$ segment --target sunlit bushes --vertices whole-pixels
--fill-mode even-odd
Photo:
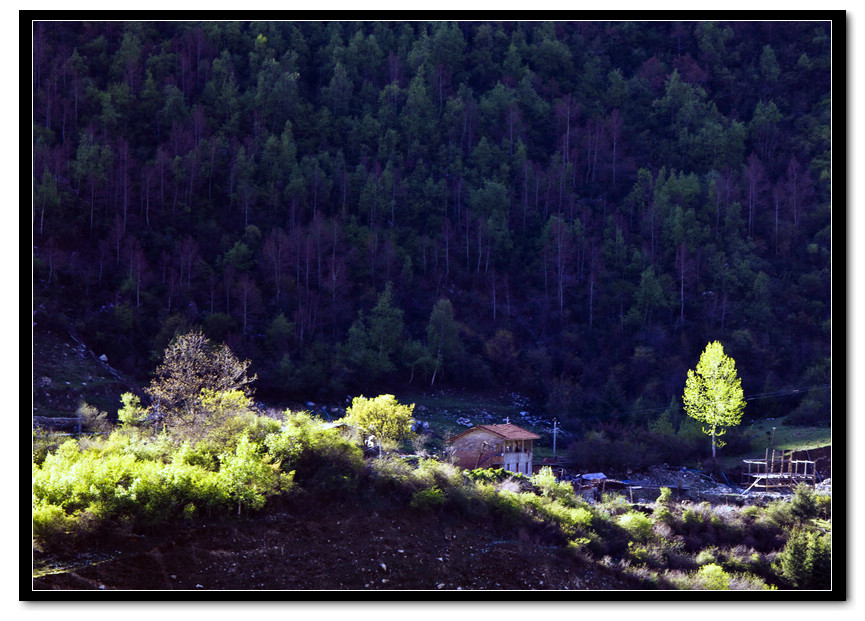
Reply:
[[[550,467],[542,467],[539,472],[531,478],[532,483],[540,492],[544,496],[548,496],[570,506],[576,506],[576,495],[572,484],[567,481],[557,481],[555,476]]]
[[[548,497],[541,496],[531,493],[522,493],[517,496],[521,504],[533,514],[558,525],[564,535],[570,538],[586,536],[590,531],[594,516],[586,506],[576,506]]]
[[[222,517],[262,509],[271,497],[291,492],[289,502],[326,501],[343,498],[377,511],[411,510],[414,515],[434,514],[439,519],[469,519],[496,529],[520,529],[541,541],[561,546],[588,562],[600,562],[628,576],[647,589],[699,589],[828,588],[831,565],[831,499],[801,486],[790,500],[770,502],[765,507],[678,503],[664,488],[653,508],[632,505],[623,495],[609,491],[594,505],[575,495],[570,484],[557,481],[548,468],[531,478],[499,470],[462,471],[449,463],[429,458],[404,459],[394,452],[365,459],[356,438],[305,413],[286,413],[282,420],[251,418],[233,423],[240,432],[229,441],[180,441],[167,433],[156,434],[128,425],[105,437],[65,441],[33,465],[33,534],[39,546],[61,545],[114,529],[151,532],[161,524],[204,517]]]
[[[617,517],[617,522],[628,534],[632,540],[639,541],[646,541],[652,536],[653,526],[653,521],[646,515],[637,511],[630,511]]]
[[[730,572],[717,564],[711,563],[689,571],[664,569],[658,568],[656,563],[633,564],[629,561],[621,561],[615,566],[623,573],[639,583],[642,588],[650,589],[685,590],[772,590],[776,588],[760,577],[746,572]]]
[[[283,472],[295,471],[295,481],[307,491],[321,493],[347,493],[356,491],[360,474],[364,467],[362,450],[350,439],[342,435],[338,428],[327,428],[324,423],[311,417],[308,413],[287,413],[281,430],[267,434],[263,442],[270,456],[281,463]]]
[[[207,441],[195,445],[188,442],[180,443],[163,433],[149,437],[140,429],[122,428],[99,442],[68,440],[32,467],[33,521],[34,536],[45,545],[56,544],[61,537],[84,535],[115,524],[145,530],[167,521],[224,513],[231,507],[254,510],[261,508],[267,497],[291,488],[293,474],[282,469],[262,445],[250,439],[250,434],[274,427],[266,421],[250,421],[238,437],[219,446]],[[212,455],[220,447],[219,455]]]
[[[709,563],[692,572],[686,574],[678,572],[667,573],[664,577],[674,588],[685,590],[768,590],[773,588],[760,578],[746,573],[730,573],[716,563]]]
[[[80,450],[76,441],[70,439],[53,454],[48,455],[42,464],[33,466],[34,535],[47,544],[55,543],[57,538],[66,533],[78,535],[95,531],[96,527],[89,524],[93,519],[103,528],[116,521],[146,528],[169,520],[190,516],[194,511],[186,507],[196,507],[209,510],[224,508],[230,497],[218,473],[184,463],[181,454],[170,462],[140,460],[132,453]]]

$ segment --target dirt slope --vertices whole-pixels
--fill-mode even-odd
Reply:
[[[615,589],[628,588],[620,578],[569,553],[553,533],[531,532],[532,528],[494,529],[434,514],[378,514],[344,504],[330,511],[319,510],[316,515],[284,508],[244,521],[231,521],[188,527],[154,537],[104,541],[97,553],[115,557],[98,563],[33,579],[33,589],[220,590],[300,590],[317,589],[382,590],[399,589],[444,590]],[[52,559],[73,567],[75,558]],[[53,560],[39,556],[36,560],[37,568]]]

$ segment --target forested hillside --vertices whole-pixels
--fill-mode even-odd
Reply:
[[[745,415],[795,412],[802,422],[829,420],[831,282],[831,23],[799,22],[322,22],[35,22],[33,28],[33,213],[34,335],[70,330],[116,368],[147,382],[173,335],[198,327],[252,363],[260,399],[322,398],[444,386],[503,387],[531,395],[562,420],[600,420],[681,400],[686,373],[709,340],[719,340],[736,361],[746,395],[780,395],[753,401]]]

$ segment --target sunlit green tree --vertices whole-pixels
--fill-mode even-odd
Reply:
[[[399,404],[393,395],[386,394],[370,399],[361,396],[354,398],[351,405],[347,410],[347,415],[343,420],[359,429],[365,435],[373,436],[378,445],[380,454],[383,441],[397,441],[412,435],[412,429],[414,404],[408,405]]]
[[[740,424],[745,404],[740,379],[737,374],[734,360],[725,354],[721,342],[715,341],[708,344],[700,358],[695,370],[688,370],[683,400],[686,413],[704,425],[703,431],[712,437],[712,458],[716,458],[716,448],[725,444],[717,438],[726,432],[726,428]]]

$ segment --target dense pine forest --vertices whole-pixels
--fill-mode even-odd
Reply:
[[[529,395],[560,420],[652,424],[665,406],[677,409],[686,377],[708,341],[719,340],[735,360],[749,404],[745,416],[792,415],[800,424],[829,421],[831,302],[831,22],[373,22],[34,22],[33,27],[33,337],[69,331],[124,373],[146,384],[174,336],[196,328],[250,362],[261,400],[324,399],[397,390],[498,387]]]

